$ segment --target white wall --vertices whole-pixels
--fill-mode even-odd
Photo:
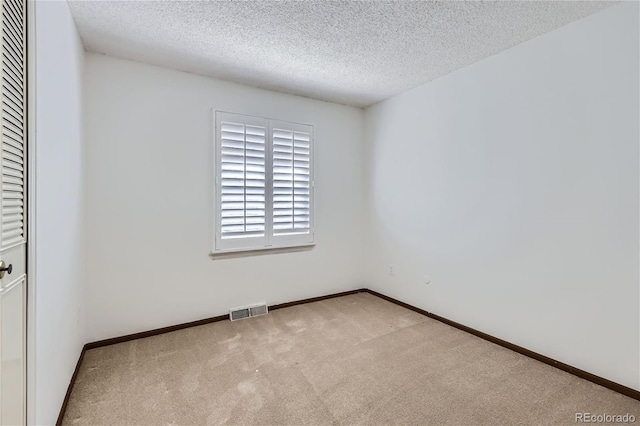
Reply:
[[[35,272],[35,312],[30,313],[35,319],[35,349],[35,370],[28,373],[35,374],[35,419],[30,418],[29,423],[54,424],[84,342],[83,322],[78,314],[78,306],[82,304],[84,280],[83,191],[82,108],[82,80],[84,61],[84,53],[66,2],[35,2],[35,34],[36,38],[35,69],[36,100],[35,111],[35,141],[31,148],[35,150],[35,195],[35,227],[30,237],[32,242],[37,241],[35,257],[29,260],[36,263],[29,270]]]
[[[639,170],[638,3],[617,5],[369,108],[365,118],[365,141],[369,147],[368,172],[370,187],[368,198],[367,280],[370,288],[445,317],[625,385],[640,390],[639,365]],[[395,277],[387,274],[389,264],[395,265]],[[428,286],[423,283],[425,273],[433,280]]]
[[[228,313],[228,308],[256,302],[279,303],[359,288],[362,265],[361,224],[363,183],[362,150],[363,110],[247,87],[101,55],[88,54],[85,64],[85,126],[87,146],[87,309],[87,342]],[[210,259],[210,226],[212,108],[315,125],[316,246],[312,251],[215,260]]]

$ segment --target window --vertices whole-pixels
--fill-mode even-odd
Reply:
[[[214,196],[214,253],[221,252],[251,250],[308,245],[314,242],[313,215],[313,126],[223,112],[215,112],[215,139],[214,162],[215,187]]]

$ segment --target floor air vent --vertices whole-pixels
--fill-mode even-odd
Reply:
[[[250,317],[250,310],[247,308],[242,308],[238,309],[231,309],[230,312],[230,320],[233,321]]]
[[[261,304],[258,304],[245,307],[230,309],[229,314],[230,320],[233,321],[247,318],[257,316],[264,315],[268,313],[267,305],[265,303]]]

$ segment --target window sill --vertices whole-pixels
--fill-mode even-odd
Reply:
[[[310,251],[315,247],[315,243],[308,243],[310,244],[305,244],[286,246],[270,247],[247,249],[230,249],[211,252],[209,255],[213,260],[256,256],[272,254],[297,252],[306,251]]]

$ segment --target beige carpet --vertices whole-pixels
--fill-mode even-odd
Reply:
[[[456,425],[575,424],[575,412],[610,415],[631,413],[640,424],[640,402],[586,381],[403,308],[366,293],[352,295],[273,311],[266,316],[233,322],[225,321],[87,351],[69,402],[63,424],[141,425],[286,424],[371,424]]]

